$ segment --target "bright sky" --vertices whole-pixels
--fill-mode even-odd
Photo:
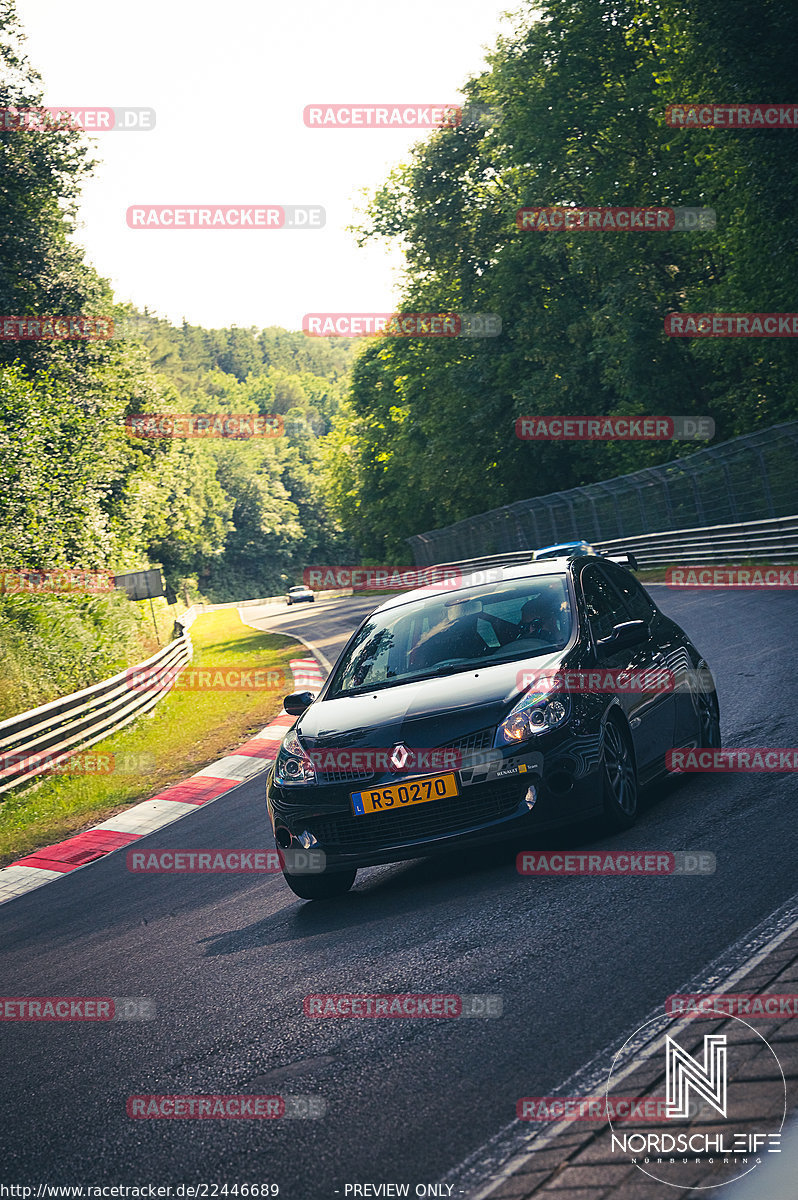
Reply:
[[[51,0],[17,0],[29,58],[44,78],[46,105],[136,106],[156,109],[156,129],[146,133],[107,132],[93,138],[100,164],[84,190],[79,237],[96,269],[110,281],[118,298],[172,319],[211,327],[280,325],[299,329],[304,312],[389,311],[396,305],[401,258],[382,244],[360,250],[346,227],[354,221],[361,189],[375,189],[423,133],[402,129],[308,129],[303,124],[303,108],[310,103],[458,103],[463,82],[483,67],[485,54],[513,25],[501,15],[520,6],[518,0],[308,0],[294,5],[267,0],[137,0],[133,5],[84,0],[76,7]],[[129,204],[314,204],[327,210],[324,230],[128,229],[125,221]]]

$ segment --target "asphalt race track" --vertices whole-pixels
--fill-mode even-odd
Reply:
[[[7,996],[150,996],[158,1008],[153,1020],[106,1023],[4,1022],[0,1131],[7,1184],[278,1183],[281,1198],[312,1200],[343,1195],[345,1184],[384,1181],[433,1184],[513,1118],[517,1097],[546,1095],[795,892],[795,778],[782,773],[675,778],[649,795],[635,830],[606,839],[590,827],[538,841],[537,846],[704,850],[717,854],[717,872],[705,877],[611,878],[522,878],[514,868],[515,846],[364,870],[350,896],[327,904],[301,903],[277,877],[129,875],[121,852],[0,907],[0,993]],[[654,585],[652,594],[692,637],[716,673],[725,745],[798,746],[797,601],[789,592],[676,591]],[[303,1015],[303,996],[330,992],[424,992],[502,995],[504,1015],[495,1019],[310,1019]],[[324,1118],[279,1120],[130,1120],[125,1111],[130,1095],[201,1093],[324,1097]],[[141,842],[140,846],[256,848],[269,845],[261,776]],[[263,628],[298,633],[333,659],[358,617],[378,601],[356,599],[244,614]]]

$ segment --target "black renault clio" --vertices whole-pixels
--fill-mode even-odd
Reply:
[[[629,570],[605,559],[584,556],[496,569],[488,582],[476,575],[392,597],[369,615],[351,637],[317,696],[307,692],[285,697],[286,712],[299,718],[284,738],[267,780],[267,809],[278,849],[314,852],[326,869],[308,874],[283,871],[291,889],[305,899],[329,898],[350,889],[359,867],[413,858],[563,824],[601,813],[611,828],[629,828],[636,818],[639,787],[667,771],[666,754],[675,747],[720,746],[719,711],[715,685],[706,663],[681,628],[664,615]]]

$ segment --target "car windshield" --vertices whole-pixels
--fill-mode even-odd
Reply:
[[[335,671],[327,698],[384,688],[424,678],[469,670],[474,667],[538,656],[566,646],[572,633],[572,614],[565,574],[545,575],[432,595],[397,608],[373,614],[362,626]]]

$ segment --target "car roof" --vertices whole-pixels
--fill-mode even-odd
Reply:
[[[433,590],[429,586],[402,593],[387,600],[374,611],[381,612],[421,599],[432,599],[438,596],[451,596],[462,590],[466,590],[482,584],[509,582],[529,578],[548,576],[555,574],[563,576],[570,574],[579,565],[594,561],[593,556],[582,556],[577,558],[567,555],[563,555],[557,558],[528,562],[509,566],[478,569],[474,568],[469,574],[464,574],[457,586],[439,590]],[[490,572],[490,578],[486,580],[485,575]]]

